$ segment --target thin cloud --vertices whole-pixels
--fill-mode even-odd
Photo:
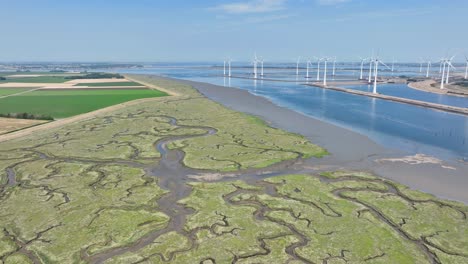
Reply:
[[[285,9],[286,0],[254,0],[250,1],[241,2],[219,5],[210,9],[220,11],[227,13],[232,14],[260,13],[264,13],[277,11]]]
[[[297,15],[289,14],[284,14],[282,15],[276,15],[260,17],[254,17],[245,19],[244,22],[247,24],[263,23],[275,21],[280,20],[288,19],[292,17],[294,17]]]
[[[379,11],[363,12],[346,15],[333,18],[325,19],[321,20],[321,22],[344,22],[352,20],[361,19],[367,19],[365,20],[374,19],[379,19],[391,17],[409,17],[425,15],[429,15],[435,12],[433,8],[420,8],[418,9],[401,9],[397,10]]]
[[[352,1],[350,0],[317,0],[317,3],[320,5],[336,5],[341,4]]]

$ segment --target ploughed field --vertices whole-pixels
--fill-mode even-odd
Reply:
[[[143,83],[165,88],[182,95],[161,97],[57,129],[39,132],[27,137],[0,143],[0,263],[322,263],[468,263],[468,207],[464,204],[442,200],[366,173],[354,172],[329,172],[317,174],[290,174],[287,168],[307,158],[320,158],[329,153],[301,136],[270,127],[257,118],[229,110],[206,98],[186,85],[151,77],[133,76]]]

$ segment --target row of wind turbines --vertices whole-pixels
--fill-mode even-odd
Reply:
[[[450,72],[451,69],[456,70],[456,69],[452,64],[452,62],[455,57],[455,55],[451,57],[441,58],[439,61],[439,74],[441,74],[440,89],[444,89],[444,85],[449,84]],[[424,61],[425,60],[420,59],[420,68],[419,72],[422,73],[423,71],[423,65],[426,64],[426,78],[429,78],[432,65],[432,61],[428,60]],[[465,57],[465,69],[464,80],[468,79],[468,58],[466,55]]]
[[[391,68],[382,62],[378,56],[372,56],[369,58],[360,58],[361,62],[360,67],[360,75],[359,80],[364,80],[364,66],[367,61],[368,63],[368,72],[367,80],[369,84],[373,83],[373,93],[377,93],[378,69],[380,65],[384,66],[392,72],[395,70],[395,59],[392,60]],[[327,78],[328,62],[333,61],[332,72],[332,76],[336,76],[336,57],[321,57],[323,58],[314,57],[317,62],[317,72],[316,81],[320,82],[320,68],[322,61],[324,65],[323,72],[323,86],[327,86]],[[451,63],[455,56],[451,56],[453,57],[440,59],[440,65],[439,74],[441,74],[441,84],[440,89],[444,89],[444,85],[449,83],[450,73],[450,69],[457,70]],[[264,61],[261,57],[260,60],[255,53],[252,63],[253,67],[253,78],[257,80],[259,76],[263,78],[264,74]],[[432,63],[430,60],[424,61],[421,58],[420,65],[420,73],[422,73],[424,64],[426,64],[426,78],[430,78]],[[227,58],[224,62],[223,72],[224,76],[232,77],[231,66],[232,60]],[[312,65],[312,60],[310,59],[305,60],[306,66],[306,79],[310,79],[310,69]],[[296,76],[299,76],[299,72],[301,61],[301,56],[296,61]],[[465,56],[466,63],[465,70],[465,74],[464,78],[468,80],[468,57]],[[258,69],[260,64],[260,74]]]

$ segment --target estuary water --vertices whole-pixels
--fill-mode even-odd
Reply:
[[[223,67],[216,67],[199,65],[195,66],[169,65],[153,66],[137,69],[123,69],[118,72],[125,73],[156,74],[163,76],[245,89],[254,94],[265,97],[278,105],[289,108],[315,118],[347,128],[365,135],[377,142],[387,147],[404,151],[410,154],[422,153],[448,160],[463,160],[468,161],[468,116],[446,112],[404,104],[313,87],[303,85],[304,77],[296,82],[295,67],[284,67],[277,69],[265,69],[265,79],[277,79],[283,81],[273,81],[223,77]],[[414,90],[402,84],[385,84],[378,87],[379,93],[425,101],[461,107],[468,107],[468,98],[440,95]],[[339,69],[335,72],[337,78],[356,78],[360,72],[355,68]],[[233,76],[247,77],[251,76],[251,69],[246,66],[232,69]],[[366,91],[370,88],[366,85],[355,85],[346,87]],[[317,74],[311,69],[310,75]],[[304,74],[303,68],[300,75]]]

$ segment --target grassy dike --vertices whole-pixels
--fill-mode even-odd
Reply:
[[[251,185],[238,180],[215,182],[196,182],[186,178],[178,184],[191,186],[190,193],[176,203],[191,209],[180,229],[171,227],[171,218],[157,202],[171,194],[159,185],[161,180],[147,173],[163,158],[154,146],[169,138],[167,148],[185,153],[182,162],[186,167],[219,173],[257,169],[285,160],[325,156],[327,152],[301,136],[267,126],[262,120],[228,109],[202,96],[189,86],[167,80],[145,76],[131,76],[135,81],[179,95],[156,98],[152,101],[129,107],[89,120],[42,132],[23,138],[0,143],[0,263],[163,263],[367,263],[466,263],[468,259],[467,245],[468,227],[466,216],[468,209],[465,205],[441,200],[394,183],[362,173],[333,172],[320,175],[286,175],[270,178]],[[206,135],[207,127],[216,132]]]

